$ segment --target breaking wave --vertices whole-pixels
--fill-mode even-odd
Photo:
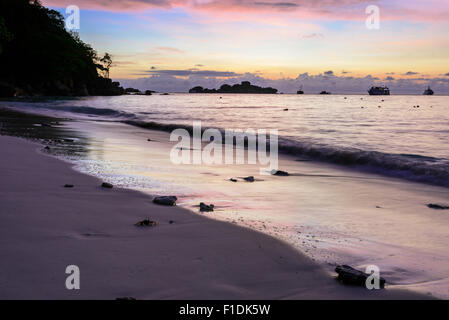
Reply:
[[[379,174],[386,176],[400,178],[415,182],[419,182],[442,186],[449,187],[449,161],[445,159],[436,158],[413,154],[395,154],[364,150],[353,148],[333,146],[304,141],[301,141],[279,137],[279,151],[282,153],[299,157],[306,160],[325,162],[350,167],[357,170]],[[150,121],[150,122],[131,120],[125,120],[124,123],[147,129],[169,132],[179,128],[185,129],[192,134],[193,127],[187,125],[167,124]],[[203,127],[203,132],[208,127]],[[223,133],[225,130],[219,130]]]

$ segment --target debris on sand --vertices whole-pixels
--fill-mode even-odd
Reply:
[[[113,188],[113,185],[109,183],[105,182],[103,182],[101,186],[101,187],[111,189]]]
[[[74,185],[70,184],[66,184],[65,183],[64,188],[74,188]]]
[[[153,203],[161,205],[172,206],[176,205],[177,197],[175,196],[161,196],[153,199]]]
[[[248,182],[254,182],[255,181],[254,176],[247,176],[249,177],[245,177],[242,179]]]

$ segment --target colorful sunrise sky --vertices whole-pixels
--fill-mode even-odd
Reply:
[[[293,91],[298,85],[311,86],[341,86],[341,92],[359,83],[364,79],[363,88],[370,83],[383,83],[407,88],[413,85],[420,88],[427,83],[448,91],[449,69],[449,0],[370,0],[220,0],[42,0],[43,5],[56,9],[66,16],[65,9],[68,5],[78,5],[81,10],[80,37],[101,53],[108,52],[112,54],[115,62],[110,76],[137,86],[151,86],[158,90],[183,91],[192,84],[216,86],[224,82],[235,82],[246,79],[261,84],[275,84],[285,87],[284,91]],[[365,22],[368,16],[364,10],[370,5],[377,5],[380,10],[380,29],[367,29]]]

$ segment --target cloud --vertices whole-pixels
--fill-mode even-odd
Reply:
[[[324,73],[324,74],[329,76],[333,76],[334,74],[332,70],[330,70],[325,72]]]
[[[418,0],[401,1],[397,3],[389,0],[291,0],[287,1],[271,0],[256,1],[250,0],[127,0],[42,0],[43,5],[48,6],[62,8],[75,4],[84,9],[90,9],[110,11],[123,11],[138,12],[142,10],[154,8],[163,8],[167,9],[179,7],[191,10],[210,11],[214,13],[237,12],[245,14],[258,12],[271,13],[275,11],[288,13],[293,11],[303,18],[318,18],[322,17],[333,18],[337,17],[349,20],[365,19],[364,8],[374,2],[383,8],[382,20],[420,21],[447,21],[448,10],[447,5],[447,0],[430,0],[426,1]]]
[[[321,33],[312,33],[308,34],[302,35],[302,38],[305,39],[320,38],[324,38],[324,35]]]
[[[184,51],[176,48],[170,47],[157,47],[156,50],[168,52],[177,53],[185,53]]]
[[[396,78],[389,76],[385,78],[385,80],[390,81],[396,80],[394,79]]]
[[[408,76],[420,74],[417,72],[409,71],[404,74],[402,74]]]
[[[192,68],[194,69],[180,70],[149,70],[144,72],[147,73],[154,75],[166,75],[182,77],[196,76],[209,77],[235,77],[241,75],[239,74],[234,72],[224,71],[202,70],[198,70],[200,69]]]
[[[178,70],[160,70],[163,72],[158,73],[154,73],[147,77],[136,79],[117,79],[124,87],[133,87],[142,90],[150,89],[162,92],[188,92],[189,89],[196,86],[200,86],[208,88],[217,88],[226,83],[231,85],[245,81],[249,81],[253,84],[265,87],[273,87],[284,93],[296,93],[297,90],[302,87],[306,94],[311,94],[318,93],[324,90],[334,93],[349,94],[367,94],[367,90],[372,86],[379,85],[385,85],[385,81],[388,81],[388,86],[393,94],[421,94],[429,84],[437,94],[449,94],[449,78],[404,78],[380,80],[376,77],[368,75],[363,77],[343,76],[336,76],[330,77],[323,74],[314,75],[307,73],[300,74],[295,78],[271,79],[263,77],[255,73],[250,73],[238,74],[233,72],[207,71],[200,73],[202,71]]]
[[[443,76],[449,76],[449,73],[447,73]]]
[[[274,8],[290,9],[299,7],[299,4],[290,2],[254,2],[254,5],[259,6],[266,6]]]
[[[40,1],[46,6],[59,7],[66,7],[74,4],[83,9],[98,9],[108,11],[137,11],[143,9],[159,7],[160,8],[170,8],[178,4],[188,2],[181,0],[180,1],[174,0],[75,0],[44,0]]]

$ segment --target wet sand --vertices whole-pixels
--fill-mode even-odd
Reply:
[[[201,216],[179,207],[163,207],[152,204],[151,196],[135,191],[116,188],[106,189],[100,187],[101,180],[72,170],[71,165],[42,153],[43,146],[17,138],[1,136],[0,183],[0,299],[112,299],[129,296],[139,299],[403,299],[422,298],[426,296],[394,288],[376,291],[341,285],[327,273],[324,268],[282,241],[252,230]],[[80,290],[69,291],[65,287],[67,265],[78,265],[81,273]],[[158,226],[150,228],[137,228],[133,223],[146,218],[157,221]],[[64,188],[64,184],[73,184],[75,188]]]
[[[449,298],[449,247],[448,238],[449,218],[448,211],[429,209],[427,203],[446,203],[449,198],[449,189],[351,170],[343,167],[280,155],[280,169],[292,173],[289,177],[259,176],[259,165],[175,165],[170,161],[169,154],[175,142],[170,142],[168,133],[137,128],[119,123],[80,121],[66,124],[73,130],[86,133],[87,156],[74,160],[76,169],[102,178],[126,188],[137,189],[150,194],[175,194],[179,196],[179,205],[201,215],[251,228],[285,241],[321,265],[331,275],[337,264],[348,264],[364,270],[367,265],[377,265],[390,286],[410,289],[442,298]],[[229,177],[256,176],[256,183],[230,182]],[[202,213],[197,209],[200,202],[216,204],[214,212]]]

